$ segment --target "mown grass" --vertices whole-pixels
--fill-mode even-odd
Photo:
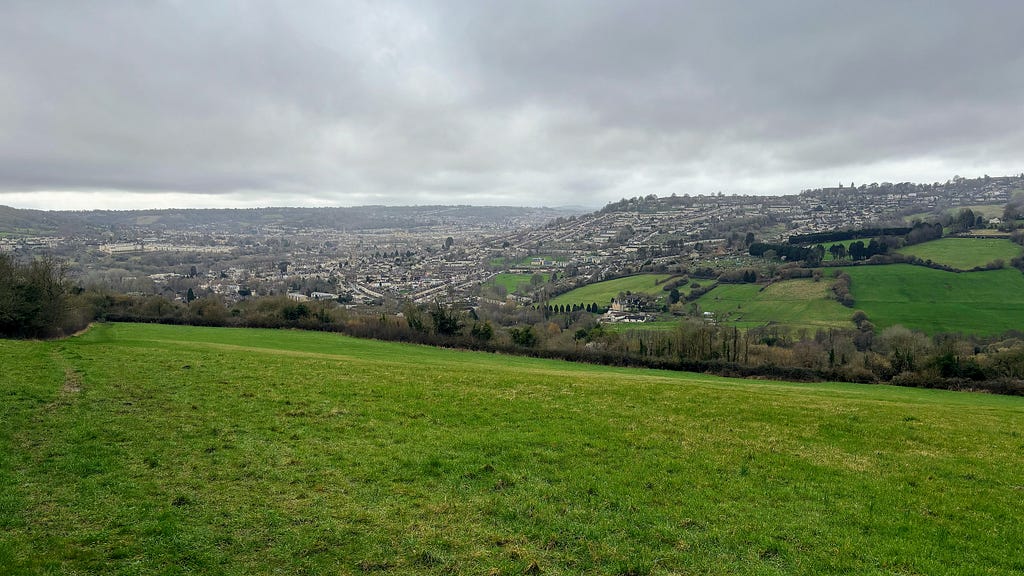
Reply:
[[[665,296],[661,282],[672,276],[668,274],[641,274],[590,284],[553,298],[550,303],[554,305],[590,304],[595,303],[607,308],[612,298],[617,297],[620,292],[644,293],[656,296]]]
[[[528,274],[500,273],[490,280],[493,285],[499,285],[504,286],[508,293],[512,293],[516,291],[519,286],[525,284],[530,285],[533,274]],[[547,282],[550,277],[548,273],[541,274],[544,282]]]
[[[719,323],[745,328],[761,326],[771,323],[777,323],[796,328],[812,329],[834,327],[852,328],[851,311],[829,297],[831,279],[825,278],[817,282],[809,279],[800,279],[777,282],[767,286],[756,284],[721,284],[697,300],[700,310],[713,312]]]
[[[1024,401],[1018,398],[872,386],[742,381],[699,375],[608,368],[359,340],[323,333],[107,324],[63,343],[0,342],[0,455],[0,571],[21,574],[362,574],[820,574],[824,573],[1017,574],[1024,570],[1021,468],[1024,463]]]
[[[1002,260],[1007,263],[1013,258],[1021,254],[1021,246],[1014,243],[1008,239],[966,238],[943,238],[899,249],[899,253],[916,256],[924,260],[929,260],[961,270],[966,270],[985,265],[998,259]]]
[[[842,267],[851,278],[851,294],[855,301],[854,308],[863,309],[878,328],[899,324],[929,333],[954,332],[978,334],[997,334],[1010,330],[1024,330],[1024,275],[1014,268],[981,272],[955,273],[908,265]]]

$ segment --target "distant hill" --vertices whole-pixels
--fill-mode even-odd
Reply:
[[[83,231],[144,226],[150,229],[186,230],[196,226],[216,227],[225,231],[242,232],[270,227],[293,229],[323,228],[341,230],[363,230],[446,225],[500,227],[544,224],[548,220],[573,215],[577,212],[561,209],[501,206],[436,206],[380,206],[301,208],[277,207],[249,209],[196,209],[61,211],[24,210],[0,205],[0,232],[30,234]]]
[[[608,203],[598,213],[632,212],[650,213],[682,206],[690,206],[721,202],[732,204],[761,204],[776,201],[796,206],[821,204],[844,206],[857,206],[857,197],[897,197],[912,204],[917,197],[954,198],[986,192],[998,193],[1008,199],[1015,193],[1024,191],[1024,174],[1010,176],[967,178],[955,177],[945,182],[923,183],[904,182],[896,183],[887,182],[822,188],[803,190],[798,194],[774,196],[752,194],[728,195],[698,195],[682,194],[663,197],[652,195],[627,198]]]
[[[0,234],[7,233],[19,234],[24,233],[52,233],[68,225],[69,221],[66,216],[67,213],[42,211],[38,210],[17,209],[8,206],[0,205]]]

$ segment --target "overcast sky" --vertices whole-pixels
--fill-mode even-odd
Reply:
[[[4,0],[0,5],[0,205],[50,209],[405,204],[601,205],[620,198],[651,194],[781,194],[851,182],[944,181],[952,177],[1017,174],[1024,171],[1024,1],[998,1],[636,1],[428,1],[391,2]]]

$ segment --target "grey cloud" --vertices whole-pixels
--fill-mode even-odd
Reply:
[[[1024,116],[1024,45],[1016,28],[1024,11],[1016,2],[948,2],[510,2],[257,2],[249,3],[9,2],[0,7],[0,192],[106,190],[219,194],[234,203],[243,191],[287,205],[311,197],[338,204],[438,202],[592,204],[647,193],[784,193],[843,180],[874,181],[874,173],[905,174],[900,180],[941,179],[995,166],[1019,172],[1024,143],[1018,128]]]

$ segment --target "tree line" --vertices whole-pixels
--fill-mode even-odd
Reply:
[[[804,245],[844,241],[848,240],[886,236],[905,236],[913,229],[909,227],[876,227],[848,230],[842,230],[793,235],[789,236],[789,244]]]
[[[0,328],[4,337],[29,338],[54,337],[72,333],[93,320],[266,328],[294,328],[340,332],[354,336],[605,364],[709,372],[734,376],[752,376],[791,380],[832,380],[989,391],[1024,395],[1024,333],[1008,333],[995,338],[924,334],[896,326],[879,331],[861,310],[852,313],[853,329],[806,331],[773,326],[741,330],[706,320],[696,306],[670,330],[621,329],[598,323],[598,316],[584,307],[534,308],[492,303],[465,310],[438,303],[427,305],[406,304],[400,312],[352,312],[332,302],[297,302],[281,296],[254,298],[228,305],[213,295],[185,303],[155,295],[129,295],[77,288],[67,280],[64,266],[49,259],[20,264],[8,256],[0,255]],[[840,273],[833,288],[838,300],[848,291],[848,279]]]
[[[743,377],[763,377],[799,381],[844,381],[1024,394],[1024,333],[1011,333],[996,337],[974,337],[955,335],[927,335],[897,326],[879,331],[861,310],[851,313],[855,328],[808,331],[772,326],[742,330],[705,320],[697,307],[671,330],[614,329],[597,321],[597,315],[580,308],[564,312],[500,305],[460,309],[437,303],[426,305],[407,304],[400,313],[364,313],[349,311],[328,302],[295,302],[283,297],[256,298],[227,307],[215,298],[202,298],[188,304],[168,301],[160,296],[93,295],[88,299],[100,320],[270,328],[294,328],[338,332],[360,337],[613,365],[696,371]]]

